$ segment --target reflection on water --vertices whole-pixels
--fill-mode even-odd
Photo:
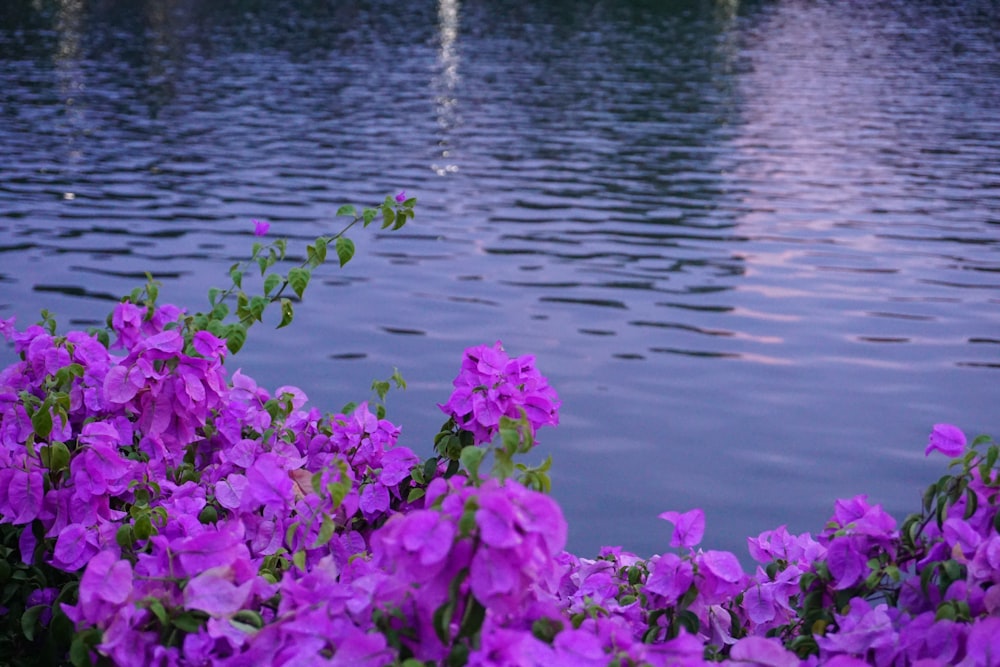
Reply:
[[[101,322],[111,299],[155,274],[166,297],[195,309],[253,242],[250,218],[265,218],[296,247],[338,227],[333,214],[342,203],[370,204],[402,189],[420,199],[417,222],[397,234],[359,233],[356,263],[318,275],[289,330],[256,330],[235,364],[270,386],[297,382],[321,408],[335,410],[397,365],[411,388],[389,399],[389,411],[413,449],[427,451],[463,347],[501,340],[513,354],[533,353],[563,398],[562,425],[540,439],[556,460],[555,492],[571,522],[571,547],[586,553],[613,542],[646,554],[665,548],[667,532],[655,516],[666,509],[706,508],[710,546],[742,551],[744,535],[786,522],[795,530],[817,530],[835,497],[863,492],[901,514],[939,469],[920,460],[926,430],[940,420],[995,433],[1000,259],[1000,67],[997,8],[988,2],[849,4],[678,0],[600,4],[451,1],[405,9],[386,2],[126,0],[9,0],[0,9],[0,296],[0,315],[28,322],[43,305],[74,326]]]
[[[437,175],[442,176],[458,170],[458,165],[448,162],[451,155],[449,135],[458,122],[458,102],[455,96],[459,80],[459,56],[457,52],[457,42],[459,34],[459,0],[438,0],[439,37],[440,45],[438,58],[440,70],[440,74],[435,84],[435,109],[440,132],[438,160],[431,165]]]

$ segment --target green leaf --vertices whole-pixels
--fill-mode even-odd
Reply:
[[[251,609],[242,609],[234,614],[233,619],[234,620],[249,626],[257,630],[261,629],[264,624],[261,614]]]
[[[679,613],[677,617],[677,621],[680,626],[685,628],[690,635],[697,635],[700,628],[700,620],[696,614],[689,610],[684,610]]]
[[[288,282],[297,296],[301,299],[305,290],[308,285],[311,275],[309,271],[305,269],[296,267],[289,270],[288,275]]]
[[[950,601],[943,601],[938,607],[935,616],[935,621],[939,621],[946,620],[953,621],[957,618],[956,609]]]
[[[31,418],[31,422],[35,433],[38,439],[43,440],[47,439],[51,433],[53,426],[53,420],[49,405],[48,399],[35,414]]]
[[[335,246],[341,268],[353,258],[355,251],[354,243],[347,237],[341,236],[336,239]]]
[[[322,490],[322,479],[324,474],[322,470],[316,472],[311,476],[310,480],[311,488],[315,494],[320,495]]]
[[[78,377],[82,377],[84,373],[84,369],[82,365],[77,363],[72,363],[58,370],[55,375],[56,384],[61,387],[70,384],[73,379]]]
[[[208,296],[210,304],[213,308],[216,304],[219,293],[220,294],[221,290],[217,288],[210,288],[208,291]]]
[[[198,519],[201,524],[213,524],[217,522],[218,518],[218,511],[214,505],[206,505],[199,514]]]
[[[70,453],[66,444],[60,441],[54,441],[47,447],[49,460],[48,469],[52,472],[56,472],[68,468],[70,457]]]
[[[377,214],[377,210],[370,208],[366,208],[363,213],[364,226],[366,227],[373,221]]]
[[[411,503],[421,498],[425,495],[426,491],[424,488],[416,487],[415,488],[411,488],[407,496],[407,502]]]
[[[285,544],[290,547],[292,546],[295,534],[300,526],[301,522],[297,521],[290,524],[286,530],[285,537]]]
[[[799,657],[804,659],[810,655],[819,653],[819,649],[818,645],[814,637],[810,634],[806,635],[801,635],[792,640],[787,646]]]
[[[478,447],[466,447],[461,450],[460,461],[462,465],[468,473],[471,480],[478,484],[479,480],[479,468],[486,452],[485,449]]]
[[[382,211],[383,222],[382,225],[382,230],[388,227],[394,223],[396,219],[396,215],[393,209],[389,206],[383,204]]]
[[[157,618],[163,626],[167,626],[169,623],[169,616],[164,606],[160,600],[154,598],[149,601],[148,608]]]
[[[235,270],[230,273],[230,276],[234,284],[238,288],[242,288],[242,279],[243,275],[242,271]]]
[[[923,511],[929,513],[934,503],[934,499],[938,491],[938,484],[931,484],[926,490],[923,495],[922,502]]]
[[[171,624],[184,632],[193,633],[197,632],[202,628],[203,622],[208,619],[202,618],[202,614],[197,614],[191,611],[187,611],[172,619]]]
[[[910,549],[914,549],[920,533],[920,527],[922,519],[921,515],[913,513],[909,515],[904,521],[900,530],[900,537],[906,547]]]
[[[224,303],[219,303],[214,307],[210,313],[211,318],[214,320],[220,321],[224,320],[230,311],[229,306]]]
[[[963,517],[966,521],[973,516],[978,508],[978,494],[971,488],[966,488],[966,500],[967,498],[966,508]]]
[[[352,205],[342,205],[337,211],[336,215],[341,216],[345,215],[348,216],[357,217],[357,213],[355,207]]]
[[[974,448],[978,447],[983,444],[989,443],[992,439],[990,435],[981,434],[976,437],[972,442],[970,446]]]
[[[433,626],[436,634],[440,641],[446,646],[450,644],[451,636],[450,626],[452,617],[454,612],[454,603],[449,602],[443,604],[436,609],[433,615]]]
[[[939,496],[937,503],[937,507],[935,513],[937,524],[939,528],[943,527],[945,513],[948,507],[948,496]]]
[[[390,378],[395,384],[397,388],[404,389],[404,391],[407,387],[407,383],[400,373],[398,369],[394,367],[394,371]]]
[[[278,274],[272,274],[274,273],[268,275],[264,282],[264,295],[267,296],[279,286],[282,282],[282,277]]]
[[[101,345],[106,348],[110,347],[110,336],[107,330],[103,329],[91,329],[90,332],[91,334],[96,336]]]
[[[988,480],[991,478],[993,468],[997,461],[1000,450],[997,446],[993,445],[987,450],[987,454],[979,465],[979,472],[983,480]]]
[[[231,354],[236,354],[244,346],[247,336],[247,329],[243,324],[236,323],[229,326],[226,333],[226,344]]]
[[[390,389],[392,387],[388,381],[382,381],[376,380],[372,382],[372,388],[376,393],[381,401],[384,401],[385,397]]]
[[[102,641],[102,632],[95,628],[91,628],[76,635],[73,639],[69,653],[70,660],[74,667],[91,667],[92,663],[90,657],[91,649]]]
[[[965,577],[965,569],[963,565],[952,559],[944,562],[942,568],[943,569],[942,582],[947,581],[947,585],[942,585],[942,592],[946,590],[950,584]]]
[[[473,534],[477,526],[476,517],[476,513],[478,509],[478,505],[474,502],[474,498],[467,501],[459,521],[458,527],[461,536],[465,537]]]
[[[290,300],[286,298],[282,298],[280,302],[282,317],[280,322],[277,328],[282,328],[288,325],[292,322],[294,313],[292,304]]]
[[[249,309],[254,319],[262,322],[263,313],[270,301],[269,299],[263,296],[255,296],[250,299]]]
[[[21,617],[21,629],[26,639],[30,642],[34,641],[35,637],[35,630],[38,624],[38,620],[41,613],[45,610],[49,608],[48,605],[35,605],[25,610]]]
[[[466,608],[459,630],[459,637],[475,637],[481,629],[485,619],[486,608],[477,600],[474,598],[469,599]]]
[[[146,540],[152,535],[159,533],[153,525],[149,514],[142,515],[135,520],[134,527],[135,535],[138,540]]]
[[[326,237],[318,237],[313,244],[314,250],[318,261],[321,265],[326,260],[327,254],[327,247],[328,243]]]
[[[123,548],[131,548],[134,542],[134,535],[132,526],[129,524],[122,524],[116,532],[116,543]]]
[[[436,476],[438,465],[438,460],[434,458],[430,458],[424,462],[422,471],[424,480],[428,481],[432,481]],[[997,516],[1000,516],[999,512]]]
[[[322,521],[320,532],[315,541],[310,548],[315,549],[326,545],[332,538],[335,528],[335,524],[332,518],[328,515],[324,513]]]
[[[339,471],[339,480],[335,482],[331,482],[327,484],[327,491],[333,505],[334,509],[338,509],[345,498],[352,488],[352,483],[347,471],[347,463],[342,460],[335,461]]]

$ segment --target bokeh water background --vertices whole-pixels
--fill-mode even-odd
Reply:
[[[398,367],[410,389],[389,396],[389,417],[403,427],[403,443],[426,455],[464,347],[501,340],[512,354],[533,354],[563,399],[561,426],[541,432],[539,455],[554,456],[554,493],[570,521],[570,548],[584,556],[613,543],[647,556],[666,549],[670,529],[656,514],[702,506],[709,520],[705,546],[745,552],[745,537],[784,523],[793,531],[819,531],[836,498],[865,493],[902,519],[944,465],[923,457],[927,431],[940,420],[1000,436],[1000,10],[995,2],[749,2],[389,1],[5,0],[0,5],[0,315],[27,324],[48,307],[66,328],[100,323],[117,297],[143,282],[147,270],[163,282],[163,298],[196,310],[253,243],[251,218],[266,218],[300,255],[309,240],[338,228],[333,215],[341,204],[371,205],[402,188],[419,199],[417,220],[400,233],[356,233],[358,256],[345,270],[321,269],[289,329],[254,328],[246,349],[230,363],[269,386],[296,383],[325,411],[369,397],[368,384]]]

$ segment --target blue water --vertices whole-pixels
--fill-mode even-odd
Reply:
[[[659,512],[705,508],[708,547],[745,552],[745,537],[785,522],[794,531],[819,531],[836,498],[864,492],[902,519],[944,465],[922,457],[928,431],[939,420],[1000,435],[996,414],[1000,343],[1000,11],[994,2],[606,2],[261,2],[6,0],[0,8],[0,316],[30,323],[44,306],[66,327],[101,323],[116,297],[141,284],[147,271],[163,282],[163,298],[196,310],[253,243],[251,218],[266,218],[299,256],[312,237],[339,229],[334,214],[344,202],[367,206],[403,189],[419,199],[417,219],[399,233],[357,233],[358,257],[343,270],[327,266],[314,279],[290,329],[258,327],[232,365],[273,387],[294,382],[326,411],[370,396],[369,383],[399,368],[410,388],[389,395],[389,417],[402,426],[404,443],[427,454],[464,347],[501,340],[512,354],[532,354],[563,400],[560,427],[542,432],[538,456],[554,456],[554,493],[570,521],[570,548],[585,556],[610,543],[647,555],[666,549],[669,529]]]

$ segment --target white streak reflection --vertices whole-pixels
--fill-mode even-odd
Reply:
[[[83,146],[88,130],[85,109],[80,102],[85,86],[83,69],[81,65],[83,50],[81,43],[81,35],[83,27],[83,0],[60,0],[56,16],[55,27],[58,37],[53,55],[60,96],[65,109],[64,120],[66,131],[65,157],[67,164],[78,164],[83,158]],[[74,200],[77,194],[71,190],[63,193],[63,200]],[[75,188],[76,183],[71,183],[68,187]]]
[[[458,166],[450,161],[452,154],[449,138],[450,131],[458,124],[457,102],[455,90],[460,80],[458,68],[460,59],[457,53],[457,42],[459,30],[459,0],[439,0],[438,5],[439,35],[440,42],[439,57],[440,73],[434,80],[435,104],[435,111],[440,133],[438,141],[440,162],[436,160],[430,167],[439,175],[458,172]]]

